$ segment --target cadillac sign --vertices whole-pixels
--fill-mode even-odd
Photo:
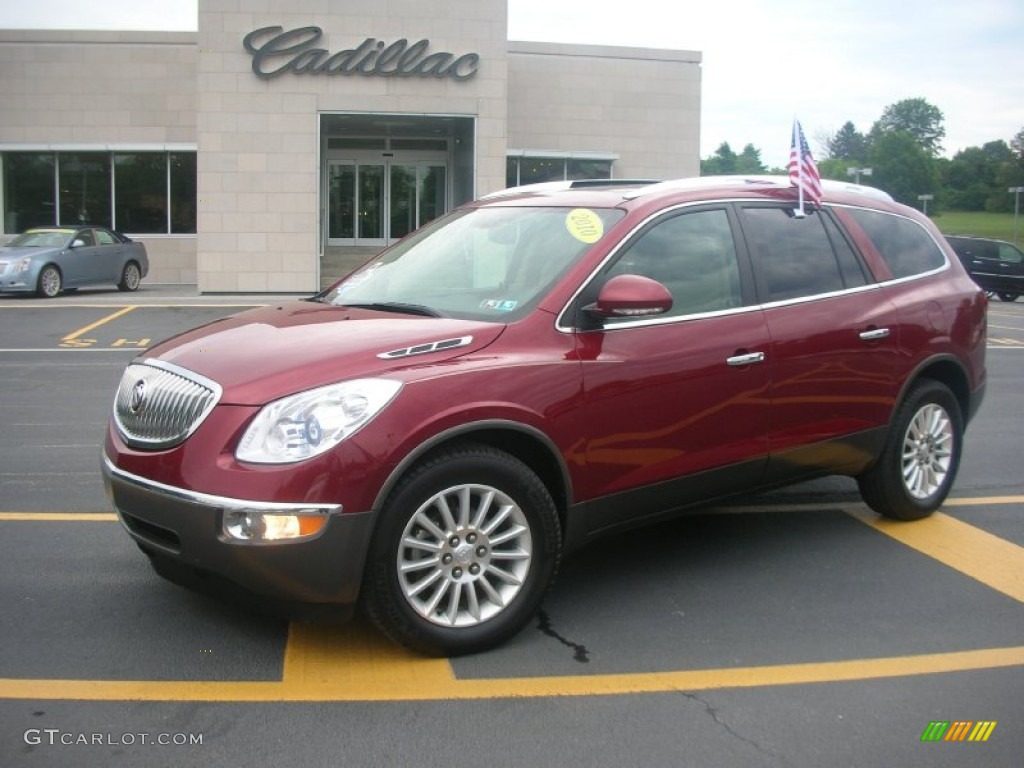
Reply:
[[[457,57],[450,52],[429,52],[429,40],[423,39],[411,44],[403,38],[389,44],[369,37],[356,47],[332,53],[325,48],[314,47],[323,35],[323,29],[315,26],[297,28],[286,32],[279,25],[255,30],[244,36],[243,45],[252,57],[252,70],[260,78],[268,79],[289,72],[296,74],[350,75],[393,77],[425,77],[467,80],[476,75],[480,58],[477,53],[467,53]]]

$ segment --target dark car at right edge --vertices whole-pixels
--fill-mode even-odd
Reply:
[[[947,240],[974,281],[989,294],[998,296],[1002,301],[1013,302],[1024,292],[1024,253],[1016,246],[1006,241],[970,236],[946,236]]]

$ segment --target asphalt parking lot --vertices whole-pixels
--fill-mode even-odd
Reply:
[[[889,524],[867,511],[849,480],[831,479],[755,497],[595,544],[569,558],[535,625],[495,652],[454,660],[425,660],[396,649],[359,620],[343,627],[284,623],[179,589],[159,579],[120,528],[104,497],[98,469],[100,440],[120,371],[131,358],[161,338],[232,312],[286,297],[202,297],[146,287],[136,295],[88,290],[47,301],[0,296],[0,368],[4,381],[0,438],[0,608],[4,616],[0,668],[0,765],[577,765],[1019,765],[1024,743],[1024,506],[1020,432],[1024,422],[1024,302],[991,304],[988,397],[970,431],[958,482],[943,511],[917,524]],[[987,740],[921,740],[934,722],[964,723]]]

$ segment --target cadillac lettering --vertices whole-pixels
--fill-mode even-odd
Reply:
[[[295,74],[309,74],[452,78],[456,80],[467,80],[476,75],[480,57],[475,53],[467,53],[457,57],[449,52],[428,53],[429,40],[423,39],[411,44],[405,37],[389,44],[371,37],[366,39],[357,47],[332,53],[323,48],[313,47],[323,35],[323,30],[315,26],[302,27],[285,32],[280,25],[253,30],[243,40],[244,47],[252,56],[252,70],[260,78],[268,79],[289,71]]]

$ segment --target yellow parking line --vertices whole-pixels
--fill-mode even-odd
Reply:
[[[97,321],[67,335],[62,338],[63,342],[71,341],[88,332],[130,312],[138,307],[135,305],[129,305]]]
[[[0,512],[0,521],[63,522],[116,522],[118,518],[115,513],[57,513],[35,512]]]
[[[1016,495],[1012,496],[970,497],[957,498],[955,499],[946,499],[943,503],[942,507],[973,506],[998,505],[1009,504],[1024,504],[1024,495]]]
[[[938,512],[925,519],[910,523],[885,519],[863,509],[850,510],[849,514],[894,539],[976,580],[1019,601],[1024,603],[1024,548],[945,514]]]
[[[880,679],[1024,666],[1024,646],[907,656],[796,664],[623,674],[477,679],[456,679],[447,660],[422,659],[391,645],[381,638],[347,628],[329,630],[321,627],[303,627],[298,634],[320,635],[320,639],[299,641],[293,628],[291,637],[308,648],[310,642],[321,647],[319,652],[286,662],[285,676],[280,682],[144,681],[0,679],[0,699],[120,701],[384,701],[601,696],[745,688]]]
[[[448,700],[574,696],[600,696],[793,685],[890,678],[1024,666],[1024,646],[905,656],[763,666],[636,673],[515,678],[457,679],[448,660],[422,658],[393,645],[360,624],[337,627],[293,623],[289,628],[281,681],[252,682],[0,679],[0,699],[41,699],[115,701],[345,701]],[[846,504],[847,512],[871,527],[1019,601],[1024,602],[1024,548],[939,512],[924,520],[908,524],[879,518],[865,509]],[[1024,496],[951,499],[946,506],[1022,503]],[[48,513],[5,513],[0,519],[83,519],[83,515]],[[116,519],[96,514],[95,519]]]

